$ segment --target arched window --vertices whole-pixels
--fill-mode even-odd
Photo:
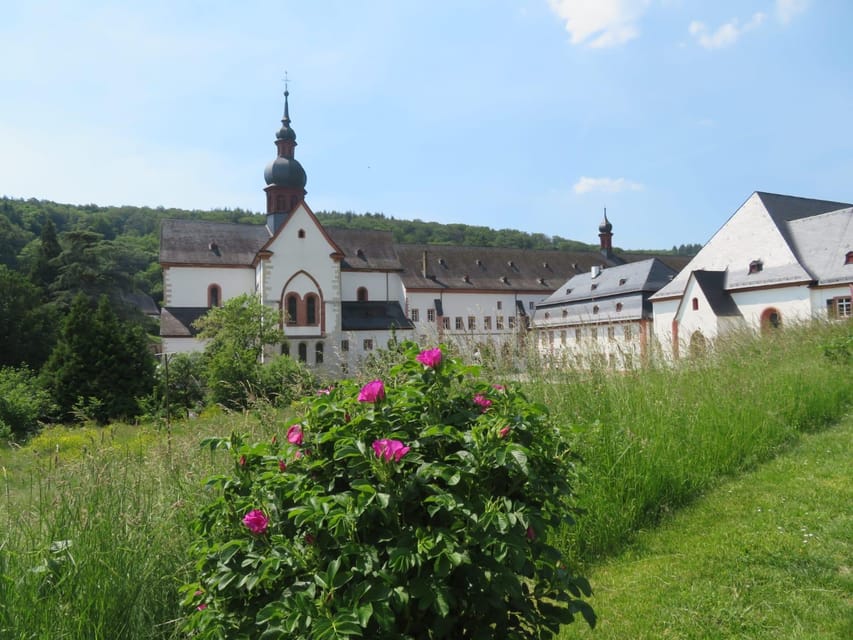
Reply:
[[[359,287],[356,293],[357,297],[357,301],[368,301],[368,292],[366,287]]]
[[[699,301],[697,297],[693,297],[695,298],[692,298],[692,310],[696,311],[697,310],[699,309]]]
[[[287,325],[294,325],[297,323],[298,301],[296,294],[290,294],[286,297],[285,306],[285,312],[286,316],[285,321]]]
[[[763,331],[769,331],[775,329],[781,328],[782,324],[782,317],[780,312],[775,308],[770,307],[764,310],[761,315],[761,327]]]
[[[315,364],[322,364],[324,355],[324,344],[321,342],[317,342],[315,345]]]
[[[217,307],[221,306],[221,290],[220,286],[215,284],[211,284],[208,288],[208,307],[210,308]]]
[[[303,239],[306,237],[306,233],[304,229],[299,229],[298,232],[298,237],[299,239]]]
[[[311,325],[315,325],[318,323],[317,316],[317,296],[313,294],[308,294],[306,297],[306,324]]]
[[[307,344],[301,341],[298,346],[298,357],[300,361],[305,362],[307,361]]]

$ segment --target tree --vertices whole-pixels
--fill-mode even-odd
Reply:
[[[255,391],[260,381],[261,358],[266,347],[280,344],[285,341],[284,333],[279,329],[277,312],[265,306],[254,296],[246,294],[228,300],[222,307],[212,309],[195,324],[200,329],[199,338],[209,341],[205,349],[203,363],[204,376],[213,401],[236,407],[245,406],[249,398]]]
[[[39,246],[35,262],[31,268],[31,280],[46,290],[57,276],[56,258],[61,254],[62,250],[57,237],[56,228],[52,221],[48,218],[42,227]]]
[[[59,338],[42,372],[45,383],[66,420],[71,418],[76,410],[82,410],[102,424],[113,418],[130,418],[140,413],[138,400],[153,390],[155,370],[154,358],[148,347],[147,337],[139,326],[120,321],[113,310],[107,297],[102,295],[95,309],[85,294],[80,293],[73,301]]]
[[[33,284],[23,275],[0,264],[0,366],[8,365],[15,366],[27,364],[34,368],[40,367],[46,360],[53,346],[58,322],[55,307],[40,304],[43,296],[40,289]]]

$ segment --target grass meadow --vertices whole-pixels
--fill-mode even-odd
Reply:
[[[599,370],[533,370],[524,386],[530,397],[547,405],[578,453],[577,505],[581,512],[574,527],[556,533],[558,543],[581,571],[594,576],[655,528],[668,528],[687,539],[689,526],[681,534],[674,514],[697,506],[700,496],[748,474],[759,473],[779,454],[793,454],[804,435],[838,423],[849,409],[853,388],[850,357],[826,357],[826,346],[850,344],[852,326],[848,324],[798,326],[762,339],[744,335],[704,359],[622,373]],[[264,408],[244,414],[211,413],[172,425],[127,425],[48,429],[22,447],[0,449],[0,638],[120,639],[175,638],[181,616],[178,589],[190,573],[186,551],[192,537],[191,520],[206,498],[203,479],[226,468],[226,457],[199,449],[200,439],[237,430],[263,440],[287,425],[287,416],[275,416]],[[601,628],[610,616],[637,617],[634,612],[658,606],[659,585],[638,581],[627,614],[601,604]],[[732,587],[725,576],[700,583],[689,573],[667,575],[669,583],[691,593],[696,607],[713,591]],[[654,633],[653,620],[621,637],[728,637]],[[762,530],[745,518],[741,524],[757,532]],[[851,477],[839,479],[849,495]],[[602,572],[603,585],[613,578]]]

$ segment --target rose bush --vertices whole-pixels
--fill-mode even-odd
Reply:
[[[573,471],[570,452],[542,406],[530,403],[516,387],[479,379],[479,368],[466,366],[437,350],[419,351],[415,344],[404,344],[407,360],[393,368],[389,386],[377,379],[362,387],[342,380],[326,393],[312,395],[303,404],[298,424],[291,427],[284,442],[250,443],[240,436],[206,441],[207,446],[230,449],[235,461],[232,472],[208,480],[216,496],[197,518],[193,551],[197,559],[197,580],[185,586],[186,632],[197,638],[290,638],[318,640],[361,637],[373,639],[503,639],[550,638],[580,613],[593,626],[596,616],[583,598],[591,593],[586,580],[569,572],[558,550],[548,544],[549,532],[570,520]]]

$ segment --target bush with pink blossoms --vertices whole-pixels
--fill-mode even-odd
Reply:
[[[195,638],[287,638],[321,640],[348,638],[435,640],[443,639],[550,638],[579,614],[592,626],[596,617],[584,598],[591,593],[586,579],[571,574],[558,550],[549,544],[549,533],[571,521],[573,456],[543,407],[529,402],[516,386],[479,378],[479,372],[436,350],[419,351],[415,344],[403,344],[406,361],[392,368],[388,384],[379,379],[362,386],[348,380],[305,400],[298,422],[285,437],[252,444],[239,435],[207,441],[208,446],[228,449],[235,458],[232,472],[208,480],[216,496],[199,516],[196,525],[196,580],[185,586],[187,613],[185,631]]]

